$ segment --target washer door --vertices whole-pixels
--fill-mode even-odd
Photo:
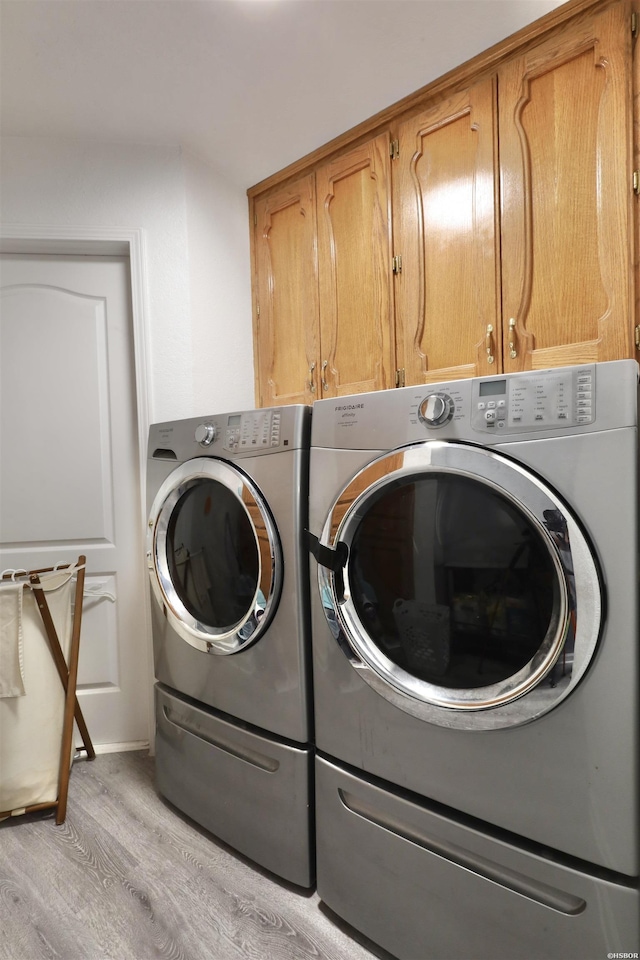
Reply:
[[[348,557],[344,565],[319,566],[319,590],[331,632],[364,680],[381,695],[407,713],[448,728],[482,730],[521,725],[549,711],[570,693],[586,670],[594,654],[601,628],[602,602],[599,572],[592,550],[575,518],[557,495],[538,478],[507,458],[486,449],[455,443],[429,441],[403,448],[377,459],[356,475],[340,494],[327,519],[321,542]]]
[[[275,611],[281,590],[283,575],[282,548],[275,524],[263,496],[249,477],[227,462],[211,458],[196,458],[178,467],[161,486],[151,509],[147,538],[147,559],[152,587],[156,598],[176,633],[200,651],[224,655],[233,654],[255,642],[266,629]]]

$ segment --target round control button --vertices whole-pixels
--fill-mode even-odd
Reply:
[[[197,443],[204,447],[209,446],[214,440],[216,436],[216,429],[214,425],[210,423],[204,423],[197,426],[195,432],[194,436]]]
[[[426,397],[420,405],[419,411],[419,415],[422,421],[431,426],[435,427],[443,425],[452,419],[454,411],[454,403],[450,396],[444,393],[434,393]]]

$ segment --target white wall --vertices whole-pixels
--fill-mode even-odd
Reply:
[[[253,355],[248,201],[245,193],[223,181],[208,164],[185,152],[184,160],[193,354],[194,415],[250,408],[254,407]]]
[[[145,231],[150,337],[149,416],[153,422],[254,404],[247,205],[243,192],[224,183],[211,167],[183,154],[181,147],[32,138],[8,137],[2,139],[0,209],[0,222],[25,225],[140,228]]]

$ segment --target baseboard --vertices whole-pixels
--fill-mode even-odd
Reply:
[[[148,740],[146,741],[139,741],[120,743],[94,744],[94,748],[97,755],[100,754],[113,753],[143,750],[149,750],[150,745]]]

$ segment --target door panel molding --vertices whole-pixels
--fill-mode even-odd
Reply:
[[[145,486],[146,468],[146,439],[149,427],[150,338],[146,267],[146,232],[141,228],[117,228],[106,226],[63,226],[0,222],[0,254],[126,256],[129,261],[131,289],[131,308],[137,421],[140,517],[146,518]],[[148,664],[149,686],[147,694],[147,706],[149,741],[153,753],[154,708],[153,701],[153,667],[150,610],[145,597],[144,608],[144,629],[145,659]],[[144,561],[144,528],[140,528],[140,564]],[[110,745],[106,749],[134,747],[139,748],[145,744],[138,743]]]

